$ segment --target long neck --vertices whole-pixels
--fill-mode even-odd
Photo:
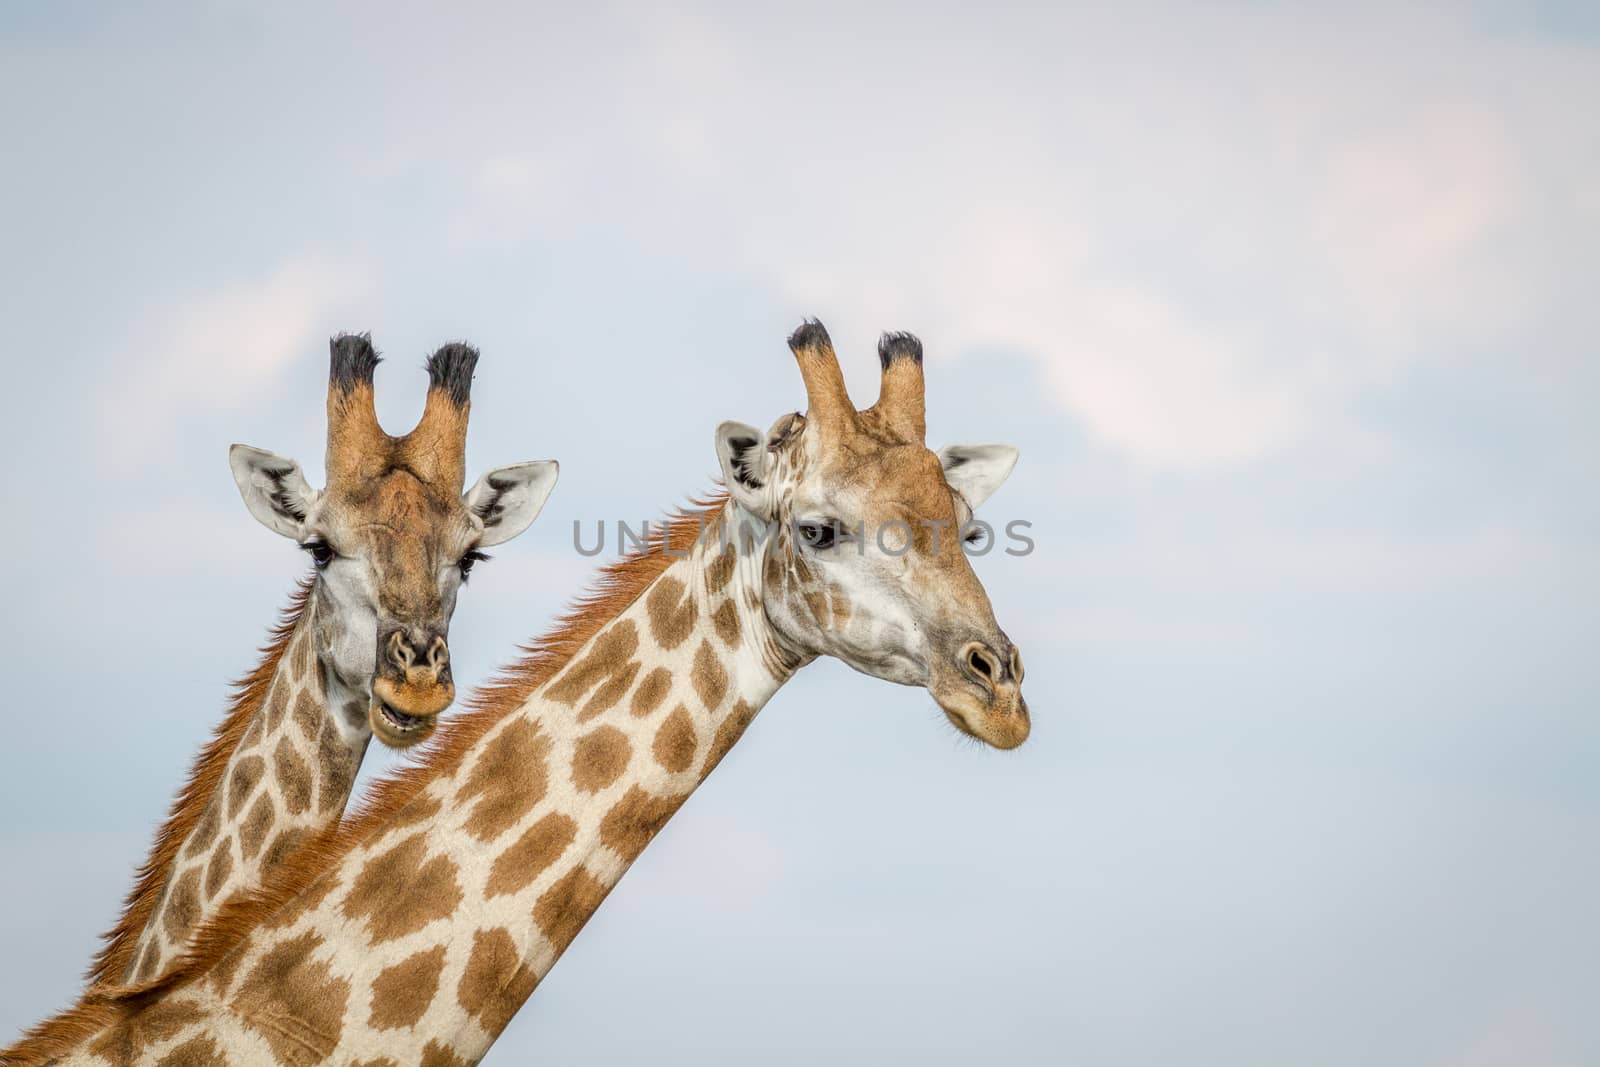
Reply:
[[[158,835],[121,920],[90,974],[91,981],[146,982],[157,977],[191,946],[193,936],[231,898],[258,888],[302,842],[340,820],[370,737],[363,698],[329,679],[316,652],[318,599],[312,591],[302,595],[255,674],[245,680],[233,710],[197,758],[189,780]]]
[[[242,1059],[307,1052],[333,1060],[386,1056],[401,1062],[474,1062],[481,1057],[643,849],[740,737],[755,715],[801,663],[777,643],[762,609],[760,547],[723,550],[714,534],[660,571],[642,592],[602,623],[564,664],[524,698],[496,711],[493,691],[453,750],[443,747],[422,771],[422,782],[369,825],[356,825],[348,851],[205,971],[172,990],[172,999],[196,1004],[213,1039]],[[296,1016],[292,1034],[279,1023]]]

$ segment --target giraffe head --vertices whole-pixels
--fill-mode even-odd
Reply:
[[[820,324],[810,320],[789,338],[808,391],[808,412],[784,416],[766,433],[732,421],[718,427],[717,448],[728,490],[738,507],[755,519],[764,539],[763,608],[781,639],[802,656],[832,655],[866,674],[927,689],[956,728],[993,746],[1013,749],[1029,736],[1029,715],[1020,690],[1023,671],[1020,654],[996,622],[989,599],[963,548],[974,510],[1006,479],[1019,456],[1014,448],[1000,445],[950,446],[935,454],[926,447],[922,344],[909,334],[885,334],[880,343],[881,394],[874,406],[859,412],[850,400],[829,336]]]
[[[447,633],[458,592],[484,548],[510,539],[530,526],[557,481],[557,463],[548,460],[491,469],[463,494],[465,445],[471,381],[479,353],[464,344],[446,345],[428,358],[429,390],[420,424],[404,437],[389,437],[378,424],[373,399],[373,372],[380,359],[367,336],[340,335],[331,342],[326,488],[312,490],[295,461],[240,444],[230,449],[230,464],[248,510],[269,529],[295,540],[310,555],[315,571],[316,641],[328,684],[346,692],[352,704],[351,729],[369,729],[391,747],[407,748],[431,736],[438,716],[455,698]]]

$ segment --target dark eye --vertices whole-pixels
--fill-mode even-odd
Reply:
[[[803,522],[798,525],[799,536],[806,545],[815,550],[825,550],[834,546],[840,538],[839,523],[833,519],[820,522]]]
[[[984,528],[980,526],[974,526],[968,531],[964,537],[964,541],[968,544],[976,545],[982,543],[986,538],[986,534]]]
[[[463,581],[466,581],[476,563],[488,560],[490,557],[486,554],[476,550],[470,550],[462,556],[458,563],[459,570]]]
[[[300,547],[312,557],[315,568],[320,571],[326,568],[331,562],[336,554],[327,542],[319,539],[314,539],[303,543]]]

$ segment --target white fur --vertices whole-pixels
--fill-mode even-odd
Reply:
[[[499,467],[485,473],[463,496],[464,505],[483,522],[483,534],[478,543],[482,546],[491,546],[510,540],[528,528],[543,508],[558,479],[560,465],[554,461],[533,461]],[[484,511],[492,506],[499,509],[487,516]]]
[[[938,455],[945,472],[946,480],[955,491],[960,494],[970,508],[975,510],[990,497],[1009,476],[1017,463],[1020,453],[1013,446],[994,444],[952,445],[940,450]]]

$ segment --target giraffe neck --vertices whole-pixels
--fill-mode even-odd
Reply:
[[[238,707],[197,761],[195,770],[161,833],[131,902],[125,930],[115,931],[99,976],[122,983],[147,982],[156,978],[191,947],[195,932],[217,914],[229,899],[256,889],[302,843],[340,820],[370,737],[364,695],[350,692],[325,670],[317,653],[319,599],[312,591],[276,649],[262,665],[268,676],[250,680],[256,699]]]
[[[442,745],[416,773],[421,780],[380,817],[378,808],[349,829],[346,849],[307,878],[298,894],[250,923],[242,939],[122,1016],[81,1049],[137,1049],[136,1059],[152,1061],[180,1046],[217,1049],[239,1061],[343,1062],[382,1056],[397,1062],[471,1063],[483,1055],[644,848],[741,736],[758,711],[803,662],[777,642],[763,611],[761,546],[723,549],[715,533],[657,573],[641,593],[603,622],[570,658],[526,697],[497,711],[492,691],[455,748]],[[155,1025],[170,1015],[182,1025]],[[724,509],[712,530],[732,517]]]

